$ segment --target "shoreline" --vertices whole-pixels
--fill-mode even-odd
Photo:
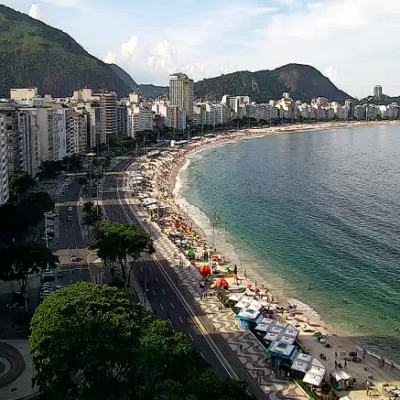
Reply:
[[[164,191],[168,192],[169,204],[176,214],[183,215],[193,228],[197,232],[210,243],[210,234],[207,234],[207,227],[203,226],[193,215],[188,215],[186,205],[194,207],[207,217],[199,208],[193,205],[182,196],[183,184],[180,176],[189,166],[194,156],[205,150],[240,141],[258,138],[271,135],[329,130],[333,129],[377,125],[399,125],[400,121],[388,122],[378,122],[332,123],[327,123],[315,125],[304,124],[294,126],[276,127],[264,129],[252,129],[244,133],[236,133],[209,139],[205,139],[201,142],[194,142],[192,148],[178,150],[180,154],[173,164],[173,168],[164,175]],[[313,308],[299,300],[279,296],[281,301],[290,302],[294,304],[298,303],[305,311],[303,316],[309,317],[309,326],[316,326],[321,331],[328,336],[337,352],[348,352],[356,350],[356,344],[353,338],[341,334],[336,328],[324,323],[321,316],[313,314]],[[334,370],[332,354],[335,350],[330,351],[322,348],[312,335],[301,333],[299,339],[303,346],[312,354],[318,357],[321,350],[329,356],[330,363],[326,370]],[[383,371],[376,368],[376,357],[380,356],[372,353],[367,356],[367,362],[370,370],[374,370],[374,377],[379,376],[379,381],[388,380],[387,371]],[[266,278],[260,276],[257,271],[249,267],[246,278],[247,282],[265,282]],[[159,180],[156,176],[156,190],[159,191]],[[358,371],[355,375],[360,379],[363,374]],[[398,378],[390,375],[390,380],[398,380]],[[273,287],[264,286],[270,288],[272,293],[276,292]],[[226,257],[233,263],[230,257]]]

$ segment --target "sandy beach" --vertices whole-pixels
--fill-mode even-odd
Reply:
[[[319,358],[322,352],[326,358],[323,362],[327,370],[327,378],[335,368],[335,361],[343,367],[347,364],[346,370],[357,379],[357,389],[365,389],[364,383],[368,379],[373,383],[375,388],[382,390],[382,383],[389,382],[400,387],[400,370],[387,364],[385,368],[379,367],[376,355],[361,352],[357,347],[357,343],[345,332],[341,332],[336,328],[325,323],[322,318],[311,307],[295,299],[285,297],[281,292],[275,289],[260,276],[255,269],[248,265],[242,268],[240,259],[236,257],[235,249],[226,240],[227,233],[220,229],[214,237],[217,253],[224,254],[232,266],[235,262],[239,266],[238,274],[245,283],[268,290],[268,294],[274,296],[277,303],[286,307],[290,304],[296,305],[298,313],[294,317],[289,317],[289,313],[283,313],[279,317],[296,326],[300,331],[299,340],[304,350]],[[271,135],[294,133],[298,134],[304,132],[373,125],[400,124],[399,120],[392,122],[367,122],[303,124],[266,128],[256,128],[205,139],[188,144],[185,148],[173,150],[171,154],[156,160],[142,159],[143,163],[149,167],[145,169],[145,175],[151,180],[153,193],[160,203],[170,207],[175,215],[180,215],[183,219],[195,232],[209,243],[213,241],[211,224],[203,214],[197,209],[195,213],[191,212],[193,206],[188,203],[181,193],[183,183],[181,179],[182,171],[187,168],[192,157],[197,153],[203,150],[233,142]],[[326,338],[331,347],[326,349],[312,334],[317,331],[321,332]],[[358,351],[359,358],[366,357],[361,363],[357,363],[346,361],[349,353]]]

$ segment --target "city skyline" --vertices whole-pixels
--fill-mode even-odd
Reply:
[[[271,0],[266,2],[258,0],[213,3],[209,1],[202,2],[201,7],[194,1],[159,4],[153,1],[137,4],[129,4],[123,1],[111,4],[104,1],[94,3],[90,0],[44,0],[34,3],[30,0],[7,0],[3,3],[66,32],[93,55],[108,62],[115,62],[123,68],[139,83],[148,83],[168,85],[168,75],[180,71],[186,73],[196,81],[205,78],[240,70],[252,70],[272,69],[291,62],[312,65],[332,80],[334,84],[351,95],[361,98],[371,94],[370,88],[378,84],[387,90],[383,93],[393,96],[400,95],[400,85],[395,79],[399,59],[388,38],[397,34],[397,20],[400,15],[400,3],[393,0],[386,1],[377,8],[374,2],[355,0],[328,0],[322,1],[306,0]],[[95,11],[96,19],[90,18]],[[374,29],[369,28],[373,22]]]

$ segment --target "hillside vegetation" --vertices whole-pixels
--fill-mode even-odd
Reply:
[[[95,90],[102,89],[116,90],[121,97],[129,94],[129,89],[124,83],[111,69],[108,65],[92,56],[86,51],[73,39],[68,35],[60,30],[51,27],[39,21],[0,4],[0,97],[8,96],[10,88],[37,86],[41,94],[50,94],[55,97],[69,95],[75,90],[86,86]]]
[[[308,101],[319,96],[327,97],[329,100],[342,102],[351,96],[340,90],[326,77],[313,67],[307,65],[295,64],[290,64],[273,70],[264,70],[255,72],[241,71],[209,79],[205,79],[195,83],[195,98],[221,99],[223,95],[227,94],[232,95],[246,95],[256,102],[265,102],[273,99],[277,99],[281,98],[283,92],[289,92],[292,98]]]

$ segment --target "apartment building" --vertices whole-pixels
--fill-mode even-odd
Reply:
[[[6,125],[4,116],[0,114],[0,206],[4,204],[8,201],[9,197],[9,189],[8,168],[7,143],[6,129],[5,128]]]
[[[170,106],[177,106],[182,108],[185,110],[186,116],[188,121],[193,121],[194,91],[193,79],[192,81],[187,75],[182,73],[177,73],[169,76],[169,94]]]

